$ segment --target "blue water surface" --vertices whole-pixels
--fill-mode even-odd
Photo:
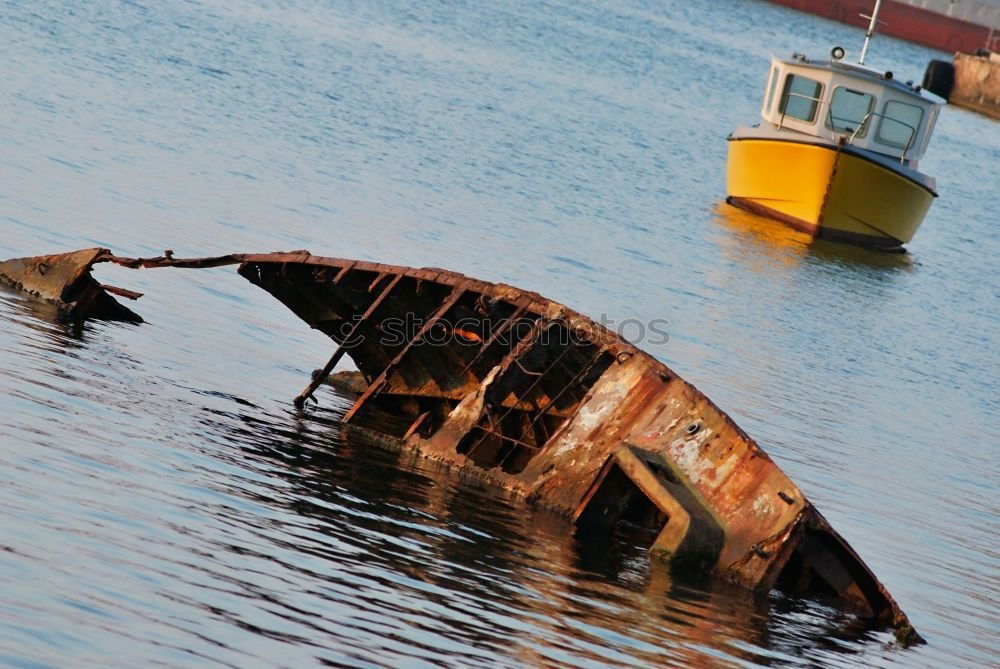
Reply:
[[[669,342],[637,341],[709,395],[773,456],[882,579],[928,644],[903,650],[883,631],[845,635],[842,615],[814,602],[773,595],[767,604],[705,584],[678,583],[639,550],[597,551],[574,540],[565,525],[491,489],[342,432],[334,421],[349,401],[324,390],[317,408],[298,416],[289,402],[330,353],[331,344],[229,269],[139,272],[101,266],[99,279],[147,293],[135,306],[147,323],[67,323],[46,306],[0,291],[0,664],[14,667],[165,666],[989,666],[1000,657],[998,347],[997,211],[1000,132],[995,121],[957,108],[944,109],[922,169],[937,177],[941,194],[905,257],[819,243],[724,205],[725,138],[734,126],[755,121],[771,55],[860,48],[861,31],[755,0],[420,0],[146,0],[0,1],[0,259],[103,245],[124,256],[308,249],[317,254],[443,267],[537,291],[608,323],[669,321]],[[936,51],[877,36],[868,61],[917,80]]]

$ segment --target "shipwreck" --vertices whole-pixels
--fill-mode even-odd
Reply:
[[[200,268],[236,264],[240,275],[273,295],[310,326],[328,335],[335,345],[331,357],[293,401],[305,405],[346,354],[359,370],[356,400],[341,418],[348,425],[370,411],[390,412],[401,419],[385,427],[400,445],[487,479],[594,532],[610,532],[617,522],[628,522],[648,530],[651,554],[763,593],[776,588],[831,599],[875,628],[891,627],[904,644],[922,641],[899,606],[862,560],[763,450],[708,398],[659,361],[583,315],[534,293],[440,269],[413,268],[316,256],[304,251],[181,259],[169,252],[155,258],[123,258],[101,248],[0,262],[0,283],[53,303],[78,318],[142,319],[111,295],[137,299],[140,293],[101,284],[90,273],[96,263],[113,263],[130,268]],[[387,327],[410,322],[410,328]]]

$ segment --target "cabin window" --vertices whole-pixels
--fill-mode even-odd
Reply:
[[[830,128],[837,132],[853,133],[865,124],[857,134],[858,137],[863,137],[867,132],[867,116],[874,109],[875,100],[872,95],[839,86],[834,89],[830,104],[826,127]]]
[[[886,145],[902,149],[911,148],[922,118],[923,111],[920,107],[896,101],[891,100],[886,102],[879,125],[877,136],[878,141]]]
[[[926,151],[938,116],[938,108],[932,107],[930,110],[929,119],[925,129],[923,143],[919,153],[923,154]]]
[[[774,97],[776,90],[777,82],[779,77],[777,68],[773,68],[771,74],[769,90],[765,107],[765,111],[771,111]]]
[[[823,87],[821,83],[800,75],[792,74],[786,78],[782,99],[782,114],[811,124],[815,119]]]

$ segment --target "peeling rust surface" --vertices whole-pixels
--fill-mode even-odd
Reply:
[[[70,253],[14,259],[0,262],[0,284],[30,294],[38,299],[54,305],[73,317],[86,318],[91,317],[142,322],[141,317],[119,303],[107,293],[112,292],[135,300],[142,294],[111,286],[102,286],[91,276],[90,271],[94,264],[112,257],[108,249],[92,248]]]
[[[82,316],[139,319],[109,296],[89,274],[95,262],[112,262],[130,268],[195,268],[237,265],[240,275],[275,296],[308,325],[328,335],[337,346],[331,358],[294,400],[302,407],[346,354],[360,370],[356,400],[342,420],[361,423],[370,412],[387,412],[402,418],[396,439],[425,455],[478,475],[573,520],[583,531],[603,533],[623,521],[650,531],[650,552],[681,566],[692,566],[761,592],[777,587],[798,593],[827,595],[880,626],[891,626],[904,643],[922,642],[902,611],[867,566],[760,447],[704,395],[662,363],[586,317],[538,294],[434,268],[411,268],[317,256],[301,251],[176,260],[169,251],[157,258],[120,258],[103,249],[0,262],[0,281]],[[410,323],[397,333],[389,324]],[[139,297],[123,288],[115,294]]]

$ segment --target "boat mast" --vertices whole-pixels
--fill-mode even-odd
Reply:
[[[870,22],[867,31],[863,47],[860,54],[859,64],[863,65],[870,41],[874,33],[878,20],[877,18],[879,13],[882,0],[876,0],[872,15],[869,17],[862,14],[862,18],[869,18]]]

